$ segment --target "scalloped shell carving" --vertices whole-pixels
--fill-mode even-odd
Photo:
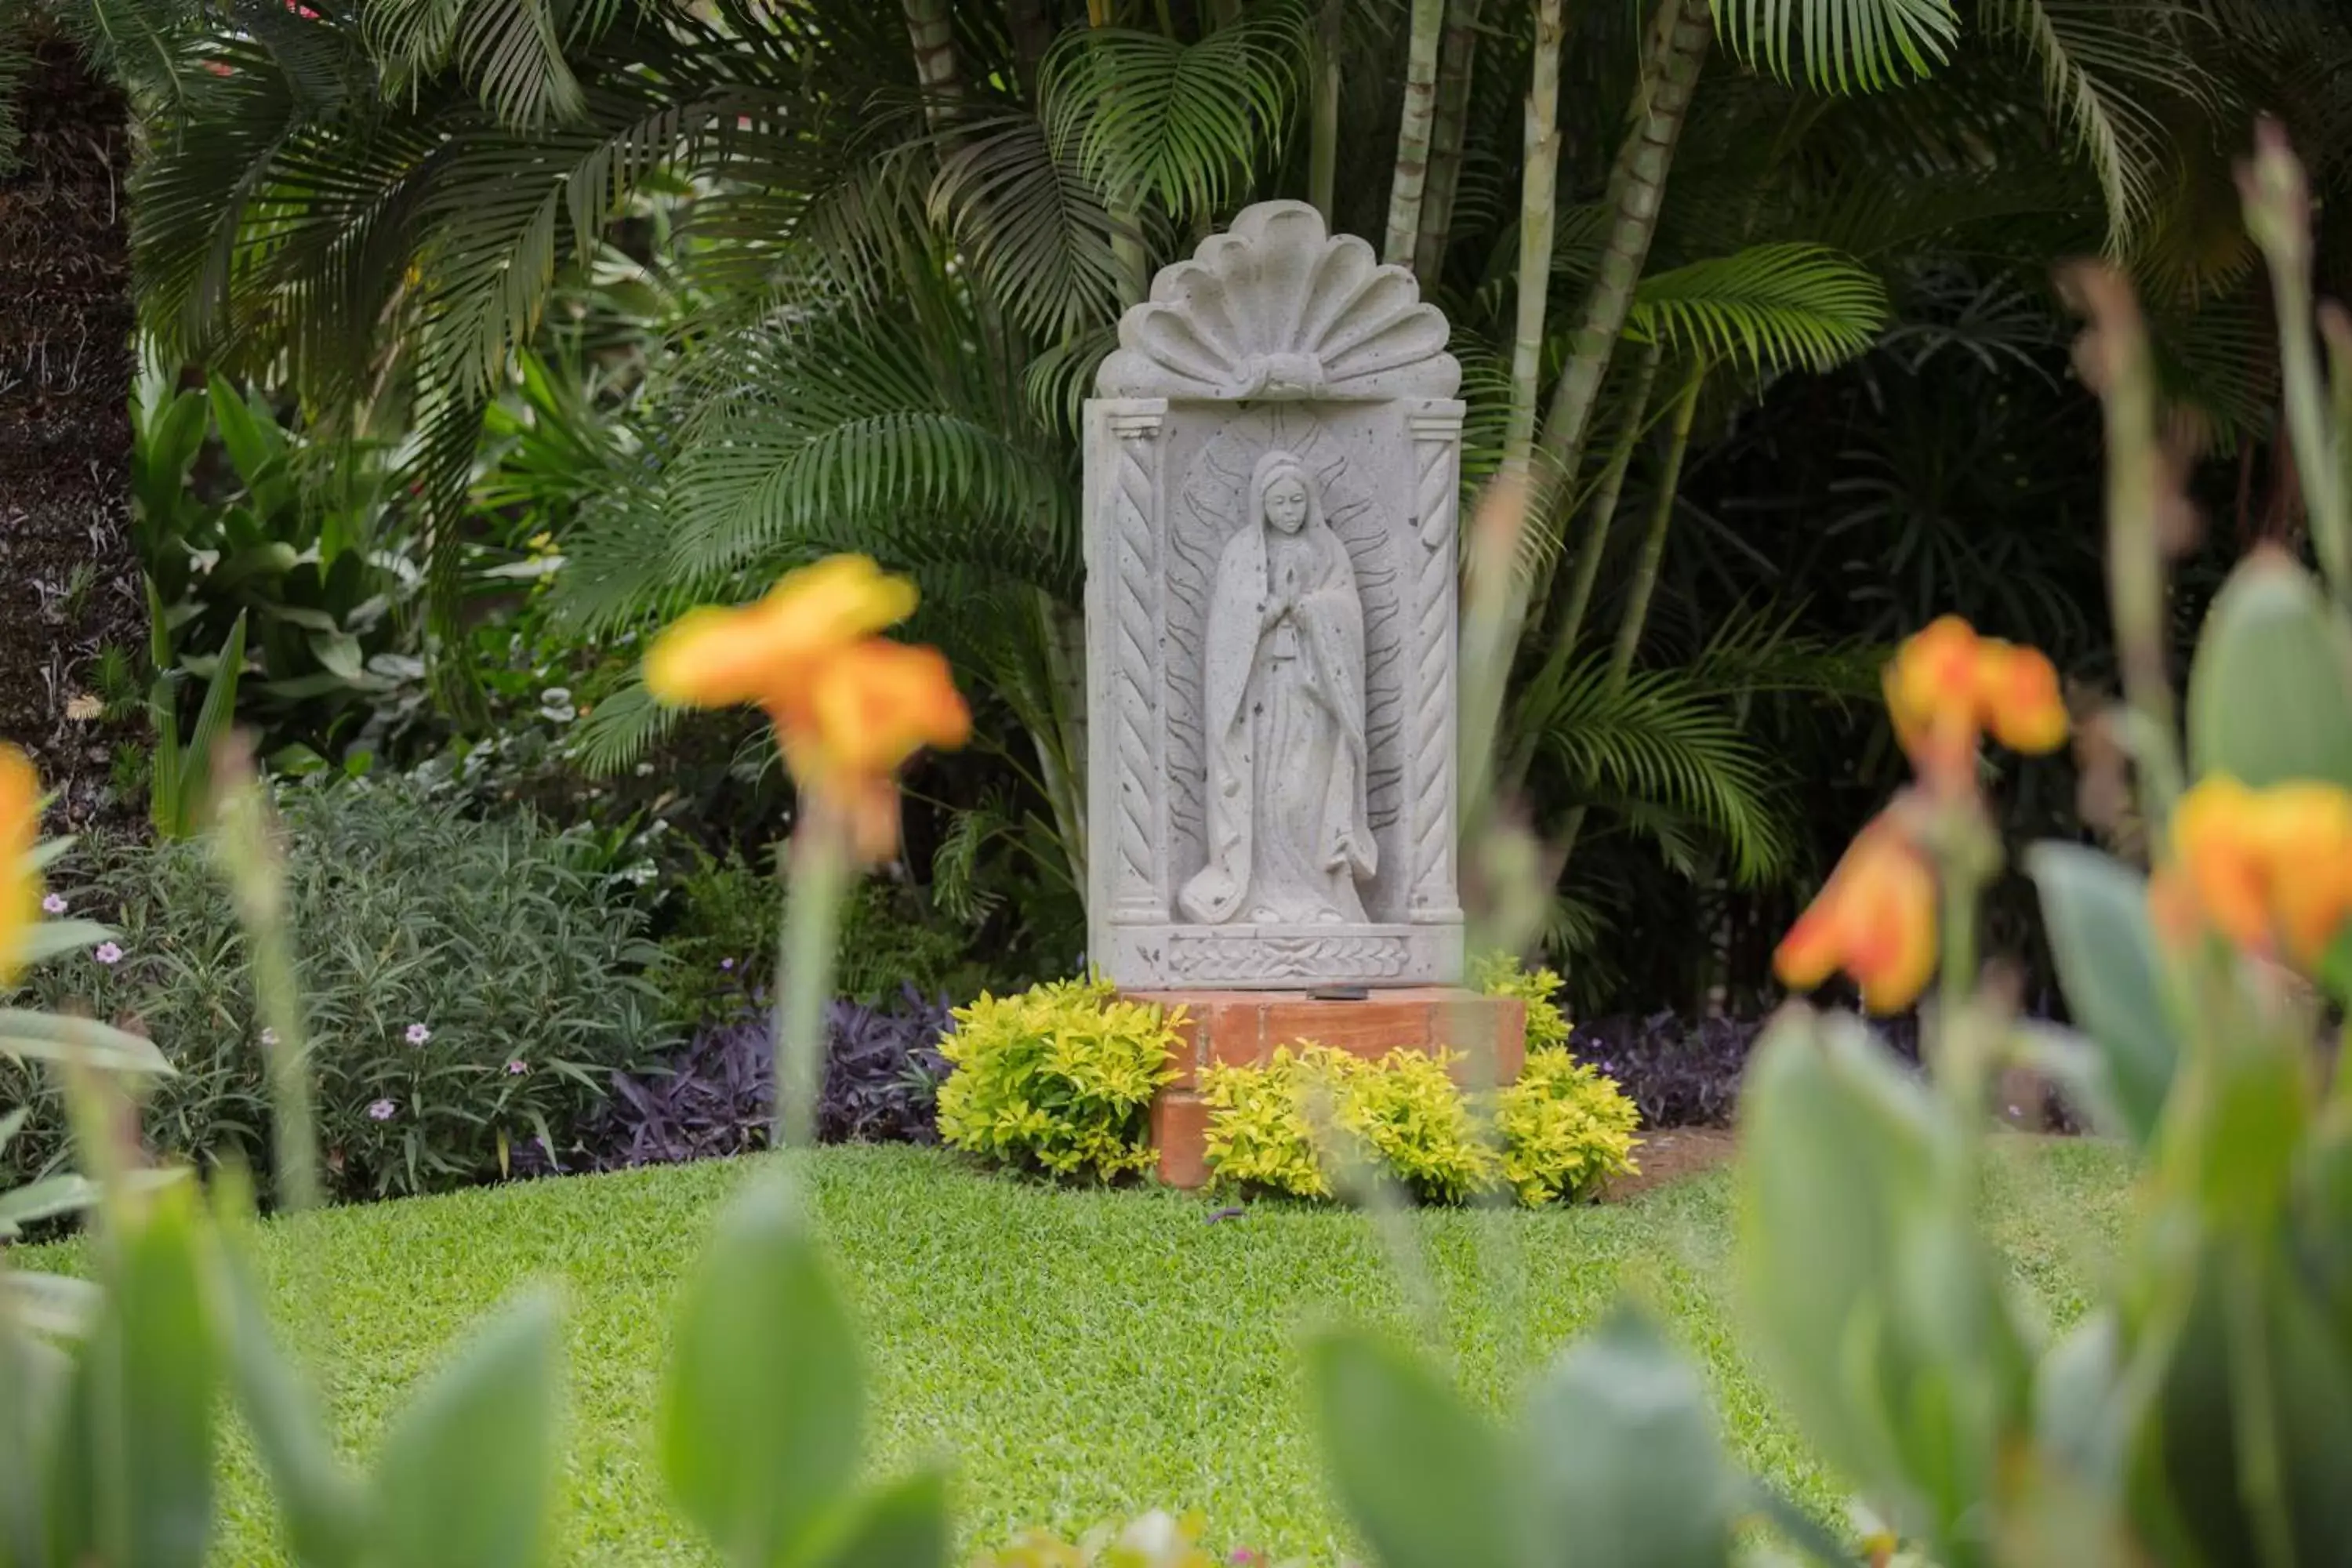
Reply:
[[[1331,237],[1316,209],[1303,202],[1276,201],[1246,207],[1226,233],[1204,239],[1192,258],[1160,271],[1149,300],[1126,310],[1119,324],[1119,348],[1103,364],[1096,380],[1098,395],[1219,399],[1376,399],[1410,395],[1450,398],[1459,386],[1460,366],[1447,352],[1448,326],[1441,310],[1420,300],[1416,280],[1406,268],[1379,265],[1370,246],[1354,236]]]

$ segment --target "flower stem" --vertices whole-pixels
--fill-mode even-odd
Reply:
[[[786,911],[782,934],[774,1033],[775,1118],[771,1139],[776,1147],[797,1148],[815,1142],[815,1101],[821,1084],[824,1005],[831,992],[840,903],[849,874],[846,836],[840,819],[810,794],[791,845]]]

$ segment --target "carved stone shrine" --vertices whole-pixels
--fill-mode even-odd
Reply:
[[[1090,963],[1124,989],[1235,990],[1451,985],[1462,975],[1463,924],[1455,880],[1457,500],[1463,408],[1446,322],[1403,268],[1380,265],[1362,239],[1329,236],[1314,207],[1289,201],[1255,205],[1156,279],[1150,300],[1127,310],[1086,411]]]

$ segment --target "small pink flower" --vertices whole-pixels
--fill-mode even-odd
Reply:
[[[719,967],[722,972],[731,972],[735,967],[736,961],[730,956],[720,961]]]
[[[520,1059],[509,1059],[505,1065],[506,1073],[510,1076],[522,1076],[530,1070],[527,1063]]]
[[[373,1121],[384,1121],[392,1119],[397,1112],[396,1103],[389,1099],[380,1099],[371,1103],[366,1109],[366,1113]]]
[[[52,916],[58,916],[65,914],[68,907],[67,900],[61,895],[52,892],[44,897],[41,907],[46,913]]]
[[[124,955],[123,950],[111,940],[100,944],[93,952],[92,957],[100,964],[110,966],[119,963]]]
[[[424,1023],[412,1023],[404,1032],[404,1037],[407,1043],[413,1047],[420,1047],[427,1043],[432,1037],[432,1031]]]
[[[203,62],[205,69],[216,77],[226,78],[234,74],[234,68],[221,60],[207,60]]]

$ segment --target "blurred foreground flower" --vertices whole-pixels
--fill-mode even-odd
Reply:
[[[692,611],[656,639],[645,662],[646,687],[660,701],[677,706],[719,707],[749,702],[761,707],[775,725],[785,761],[798,782],[838,815],[857,854],[869,861],[887,858],[897,846],[897,772],[922,746],[959,747],[969,736],[970,716],[943,658],[934,649],[901,645],[874,635],[913,612],[917,595],[911,583],[884,574],[867,558],[844,554],[787,574],[766,597],[750,606]]]
[[[12,984],[20,968],[26,936],[39,918],[42,906],[41,879],[33,858],[38,825],[39,788],[37,772],[24,753],[12,746],[0,746],[0,988]]]
[[[1881,816],[1859,835],[1818,896],[1783,938],[1774,955],[1775,973],[1791,989],[1811,990],[1842,970],[1858,984],[1866,1009],[1883,1015],[1900,1011],[1916,999],[1935,972],[1937,962],[1936,877],[1928,859],[1890,816]]]
[[[2066,740],[2068,719],[2054,667],[2040,651],[1979,636],[1964,619],[1948,615],[1904,642],[1883,677],[1885,700],[1898,739],[1924,778],[1950,789],[1973,786],[1975,753],[1981,736],[1989,732],[2001,743],[2023,753],[2053,752]]]
[[[2252,954],[2282,958],[2305,972],[2317,968],[2352,910],[2352,795],[2332,784],[2293,782],[2253,791],[2225,774],[2205,778],[2181,797],[2170,823],[2174,861],[2158,871],[2149,889],[2158,926],[2177,938],[2202,924]]]

